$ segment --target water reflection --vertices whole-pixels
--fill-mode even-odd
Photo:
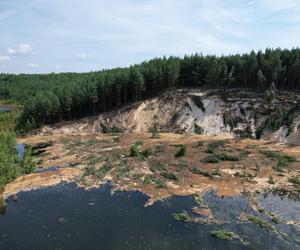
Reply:
[[[241,223],[237,217],[243,212],[258,215],[249,205],[247,199],[243,197],[226,198],[222,199],[213,193],[208,193],[203,197],[204,201],[211,209],[216,219],[222,220],[224,224],[218,225],[214,224],[206,225],[194,222],[186,223],[174,220],[172,214],[185,210],[192,216],[196,218],[201,216],[193,212],[192,208],[197,205],[193,197],[173,197],[163,201],[157,202],[152,206],[144,207],[148,197],[139,192],[111,192],[111,185],[106,185],[101,188],[87,191],[81,188],[77,188],[75,184],[65,184],[43,189],[20,193],[16,203],[12,198],[8,198],[8,206],[5,216],[0,216],[0,249],[146,249],[290,249],[299,249],[296,240],[287,241],[279,238],[277,234],[265,230],[252,223]],[[246,246],[238,241],[226,241],[209,236],[210,230],[227,229],[238,234],[251,243]],[[292,238],[300,237],[299,231],[292,225],[281,228]]]

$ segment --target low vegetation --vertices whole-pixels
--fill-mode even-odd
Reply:
[[[167,188],[166,184],[154,175],[146,175],[146,176],[143,183],[145,184],[143,185],[153,184],[158,188],[163,189]]]
[[[180,221],[184,222],[188,222],[192,221],[192,219],[189,214],[185,211],[181,212],[183,213],[174,213],[173,215],[174,219]]]
[[[275,166],[274,164],[273,169],[279,172],[284,172],[285,168],[291,163],[296,162],[296,158],[279,152],[269,150],[265,150],[260,152],[262,153],[262,154],[266,156],[266,157],[276,161]]]
[[[166,179],[177,181],[179,181],[178,177],[173,173],[169,172],[162,172],[161,175],[163,177]]]
[[[257,217],[252,215],[247,215],[247,219],[253,223],[258,225],[260,227],[268,231],[276,231],[274,227],[268,222]]]
[[[211,236],[219,238],[225,240],[234,240],[239,239],[239,236],[236,234],[230,231],[224,230],[220,230],[216,231],[211,231],[210,234]]]
[[[186,145],[182,144],[179,145],[179,150],[178,151],[175,155],[175,157],[178,157],[176,158],[184,156],[186,152]]]

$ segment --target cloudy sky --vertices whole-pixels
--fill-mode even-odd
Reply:
[[[0,0],[0,72],[25,73],[56,72],[74,71],[79,72],[96,70],[120,66],[126,66],[152,58],[167,55],[183,56],[191,53],[215,54],[219,55],[224,54],[240,53],[272,47],[290,48],[300,46],[300,0],[169,0]]]

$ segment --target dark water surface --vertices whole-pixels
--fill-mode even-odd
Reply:
[[[251,209],[245,197],[223,198],[218,197],[213,193],[208,193],[204,196],[204,200],[208,204],[216,218],[226,222],[220,225],[205,225],[195,222],[185,223],[174,220],[172,214],[181,212],[184,210],[194,217],[198,216],[190,210],[196,205],[193,197],[173,197],[162,202],[156,202],[153,206],[144,207],[148,197],[139,192],[111,192],[111,185],[107,184],[101,188],[87,191],[81,188],[77,188],[75,184],[66,184],[33,191],[19,193],[17,203],[12,198],[8,198],[8,206],[5,215],[0,216],[0,249],[86,249],[117,249],[246,249],[300,249],[298,241],[300,233],[294,226],[280,225],[276,226],[283,232],[287,233],[286,239],[282,239],[275,233],[267,231],[251,223],[241,223],[237,217],[243,212],[257,215],[266,220],[270,219],[259,215]],[[222,229],[230,230],[238,234],[245,240],[249,241],[249,245],[245,246],[239,241],[226,241],[211,237],[208,232]]]

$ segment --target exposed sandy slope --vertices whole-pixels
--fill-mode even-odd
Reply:
[[[256,94],[248,92],[238,92],[233,96],[224,101],[220,98],[220,94],[212,95],[207,91],[197,89],[195,90],[176,90],[167,92],[160,96],[150,99],[113,111],[109,112],[90,118],[84,119],[74,122],[63,123],[44,127],[41,131],[41,134],[87,133],[94,133],[101,132],[102,128],[101,124],[109,127],[116,126],[123,129],[127,132],[147,132],[153,124],[155,119],[159,124],[160,130],[164,132],[181,133],[194,133],[196,125],[203,129],[203,134],[213,136],[217,135],[224,136],[238,137],[245,132],[248,126],[251,130],[252,136],[255,137],[255,131],[268,114],[267,107],[269,106],[260,98]],[[264,139],[269,140],[273,140],[284,143],[289,143],[295,145],[300,145],[300,113],[293,122],[293,132],[287,137],[288,130],[285,126],[274,132],[265,131]],[[292,104],[294,100],[287,95],[282,95],[277,98],[272,105],[274,109],[280,110]],[[228,114],[232,117],[238,120],[237,126],[233,128],[224,125],[224,113]],[[200,96],[205,109],[203,110],[197,106],[193,100],[193,96]],[[254,113],[260,114],[254,119]]]

